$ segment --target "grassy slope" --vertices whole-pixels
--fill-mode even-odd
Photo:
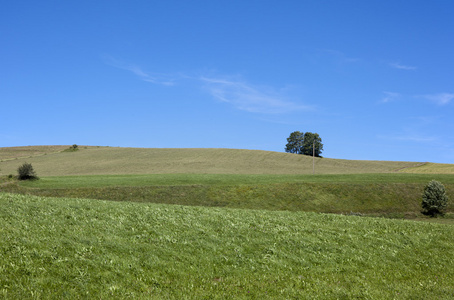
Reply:
[[[262,151],[222,149],[139,149],[135,148],[83,147],[77,152],[55,153],[54,149],[46,155],[42,155],[42,146],[32,151],[41,151],[40,156],[30,158],[5,161],[0,164],[3,174],[14,173],[18,165],[25,160],[32,162],[39,175],[98,174],[123,174],[112,176],[74,176],[44,177],[37,182],[23,183],[19,186],[0,184],[0,190],[38,195],[62,197],[76,197],[123,201],[131,201],[260,209],[346,213],[350,212],[394,217],[416,218],[419,214],[421,193],[425,184],[433,178],[444,183],[450,196],[454,194],[454,179],[451,175],[394,173],[395,170],[412,171],[427,167],[432,170],[440,170],[439,165],[431,164],[407,169],[417,163],[399,162],[336,160],[324,158],[316,160],[316,172],[335,173],[312,176],[312,158],[299,155]],[[454,204],[450,201],[448,212],[454,212]]]
[[[453,226],[405,221],[295,212],[280,212],[180,206],[35,197],[0,193],[0,297],[8,299],[47,298],[112,298],[271,299],[448,299],[454,298]]]
[[[307,156],[276,152],[253,150],[221,149],[155,149],[133,148],[91,147],[85,149],[81,146],[79,151],[58,153],[52,152],[46,155],[19,158],[0,162],[0,175],[15,174],[18,166],[26,161],[32,164],[39,176],[47,176],[86,175],[107,174],[156,174],[165,173],[220,174],[312,174],[312,158]],[[316,174],[386,173],[418,165],[418,163],[409,162],[375,161],[363,161],[317,158],[315,163]],[[0,148],[0,157],[2,157],[2,151],[9,148]]]
[[[431,163],[427,163],[422,165],[403,169],[402,172],[409,173],[431,174],[454,174],[454,164],[449,164]]]
[[[397,218],[414,218],[420,216],[421,197],[425,184],[433,178],[443,182],[449,195],[454,194],[454,177],[450,175],[436,175],[392,173],[388,174],[309,175],[264,175],[162,174],[140,175],[79,176],[47,177],[37,181],[23,182],[19,185],[14,183],[1,187],[0,190],[19,193],[58,197],[74,197],[121,201],[147,202],[173,204],[255,209],[324,212],[335,213],[356,213]],[[454,213],[454,203],[450,200],[446,212]]]
[[[57,145],[59,146],[33,146],[11,147],[0,147],[0,161],[12,160],[18,158],[27,158],[56,153],[60,152],[68,148],[68,146]]]
[[[39,180],[33,181],[23,181],[19,184],[24,187],[35,188],[67,188],[129,186],[133,187],[146,186],[179,186],[212,185],[226,186],[231,185],[264,185],[284,183],[317,183],[362,184],[372,184],[407,183],[426,184],[429,180],[434,179],[447,184],[454,184],[454,176],[446,174],[414,174],[392,173],[352,174],[321,174],[311,175],[303,174],[291,175],[285,174],[279,175],[261,174],[181,174],[151,174],[129,175],[94,175],[72,176],[56,176],[44,177]]]

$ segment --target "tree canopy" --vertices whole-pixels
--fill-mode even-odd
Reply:
[[[285,152],[299,154],[321,157],[321,155],[323,148],[322,140],[318,133],[307,132],[305,133],[298,131],[293,131],[287,139],[287,143],[285,148]]]
[[[292,132],[287,140],[288,142],[286,146],[285,151],[289,153],[301,154],[303,153],[304,141],[304,133],[303,133],[299,131],[294,131],[296,132]]]

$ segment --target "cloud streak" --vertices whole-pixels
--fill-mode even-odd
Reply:
[[[389,63],[390,66],[397,69],[404,70],[416,70],[417,68],[418,67],[405,65],[398,63]]]
[[[400,97],[400,95],[399,93],[391,92],[383,92],[385,95],[381,100],[380,102],[383,103],[388,103],[394,101]]]
[[[453,99],[454,101],[454,93],[438,93],[440,94],[424,95],[423,97],[439,105],[445,105],[449,104]]]
[[[207,77],[200,77],[199,80],[204,83],[204,87],[214,98],[232,105],[237,109],[254,113],[271,114],[275,114],[288,113],[296,111],[309,110],[314,109],[309,106],[297,104],[289,100],[282,91],[275,91],[268,87],[257,87],[243,81],[235,80],[230,80],[221,78]]]
[[[152,73],[144,71],[143,69],[136,65],[123,62],[109,56],[104,56],[103,58],[105,63],[113,67],[131,72],[141,79],[143,81],[161,85],[171,86],[175,84],[175,79],[169,76],[166,76],[162,74]]]
[[[442,106],[447,105],[454,101],[454,93],[434,93],[436,94],[417,95],[409,96],[413,98],[425,99],[430,101],[440,106]],[[383,92],[384,96],[380,101],[380,103],[387,103],[395,101],[403,97],[406,98],[406,96],[399,93],[391,92]]]

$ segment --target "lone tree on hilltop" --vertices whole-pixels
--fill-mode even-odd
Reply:
[[[18,169],[18,179],[21,180],[30,180],[39,179],[34,170],[32,165],[29,163],[23,163]]]
[[[424,190],[422,204],[422,214],[428,215],[432,217],[436,217],[439,215],[443,215],[446,208],[447,207],[448,197],[446,194],[444,186],[439,182],[435,180],[431,180],[426,186]]]
[[[304,133],[303,133],[299,131],[295,131],[290,134],[289,138],[287,138],[288,143],[286,145],[285,151],[289,153],[301,154],[303,153],[304,141]]]
[[[318,133],[305,132],[304,137],[304,150],[303,154],[312,156],[313,154],[317,157],[318,157],[322,156],[320,155],[323,149],[322,139],[320,137]]]
[[[286,144],[285,151],[289,153],[293,153],[307,155],[311,156],[314,155],[317,157],[321,157],[321,155],[323,148],[322,140],[318,133],[314,133],[310,132],[303,133],[299,131],[294,131],[296,132],[292,132],[287,140],[288,143]]]

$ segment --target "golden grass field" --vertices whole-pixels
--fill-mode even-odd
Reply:
[[[419,166],[407,168],[403,169],[402,172],[409,173],[430,174],[454,174],[454,164],[429,163],[425,163],[425,164]]]
[[[181,173],[204,174],[311,174],[313,170],[313,157],[279,152],[255,150],[196,148],[134,148],[79,146],[80,150],[75,152],[62,152],[70,146],[29,146],[27,147],[16,147],[0,148],[0,175],[16,174],[17,167],[26,162],[31,163],[39,176],[91,175],[114,174],[158,174]],[[396,172],[454,174],[454,165],[447,165],[415,162],[350,160],[323,158],[315,158],[315,174],[322,174],[389,173]]]

